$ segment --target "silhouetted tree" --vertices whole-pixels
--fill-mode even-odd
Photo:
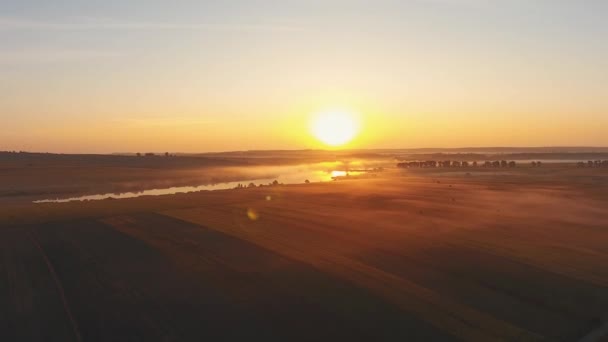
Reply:
[[[512,167],[510,168],[516,167],[516,162],[514,161],[510,161],[508,165],[510,167]]]
[[[478,167],[478,162],[476,161],[475,160],[472,164],[473,167]]]
[[[305,181],[305,184],[309,184],[310,182],[307,178]]]

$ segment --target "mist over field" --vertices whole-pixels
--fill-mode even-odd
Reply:
[[[201,336],[231,340],[253,335],[272,339],[324,339],[505,340],[576,340],[603,334],[608,297],[608,275],[602,266],[606,264],[608,167],[581,166],[559,153],[551,157],[561,162],[520,161],[513,166],[488,166],[476,160],[492,158],[497,154],[476,155],[466,167],[463,161],[472,154],[409,154],[367,150],[367,159],[360,153],[292,153],[280,164],[266,152],[205,156],[80,156],[3,154],[0,217],[4,274],[2,292],[11,294],[1,308],[7,320],[2,334],[16,340],[39,340],[45,333],[66,340],[113,340],[116,336],[150,340],[165,338],[187,339]],[[167,193],[145,192],[182,185],[196,186],[210,183],[232,185],[221,189],[200,188]],[[434,156],[442,162],[433,167],[422,166],[421,161]],[[137,191],[141,197],[119,199],[123,191]],[[43,203],[38,200],[70,198],[70,202]],[[111,191],[110,196],[85,197]],[[447,155],[454,159],[445,167]],[[304,319],[309,329],[301,331]]]

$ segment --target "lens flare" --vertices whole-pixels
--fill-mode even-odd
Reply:
[[[259,215],[257,211],[251,208],[247,210],[247,217],[252,221],[257,221],[259,219]]]

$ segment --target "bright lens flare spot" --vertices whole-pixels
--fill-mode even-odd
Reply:
[[[257,221],[259,219],[259,215],[257,211],[251,208],[247,210],[247,217],[252,221]]]
[[[346,111],[326,111],[318,114],[313,119],[311,127],[312,134],[320,141],[328,145],[335,147],[343,145],[351,141],[356,136],[359,131],[359,126],[354,114]]]

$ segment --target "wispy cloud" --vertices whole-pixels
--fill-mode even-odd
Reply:
[[[42,63],[69,62],[81,60],[86,60],[105,59],[119,57],[123,56],[123,53],[116,51],[112,51],[85,49],[75,49],[51,48],[32,48],[4,51],[0,48],[0,64],[12,64],[17,63],[21,64],[26,63],[33,63],[37,64]]]
[[[127,117],[113,120],[115,123],[132,127],[164,127],[187,126],[210,125],[216,124],[218,121],[206,118],[171,116],[169,117],[147,117],[129,118]]]
[[[35,20],[31,19],[14,17],[0,17],[0,30],[8,31],[13,30],[68,30],[72,31],[77,30],[197,30],[254,31],[298,31],[304,29],[298,26],[278,23],[249,24],[245,23],[235,24],[231,23],[171,23],[149,22],[124,22],[95,18],[76,18],[69,20],[59,22],[55,21]]]
[[[490,0],[418,0],[419,2],[424,3],[434,3],[447,5],[460,6],[471,6],[488,5],[492,5],[494,1]],[[510,0],[513,1],[518,1],[516,0]]]
[[[190,30],[213,31],[294,31],[303,29],[297,26],[284,24],[253,24],[241,23],[237,24],[225,23],[171,23],[132,21],[128,22],[102,18],[88,17],[77,17],[61,20],[46,20],[7,16],[0,16],[0,33],[9,33],[19,31],[49,32],[78,31],[171,31]],[[124,56],[124,52],[110,51],[103,49],[90,49],[86,48],[25,46],[22,42],[16,47],[8,45],[0,46],[0,64],[32,64],[66,62],[85,60],[106,60],[111,58]]]

